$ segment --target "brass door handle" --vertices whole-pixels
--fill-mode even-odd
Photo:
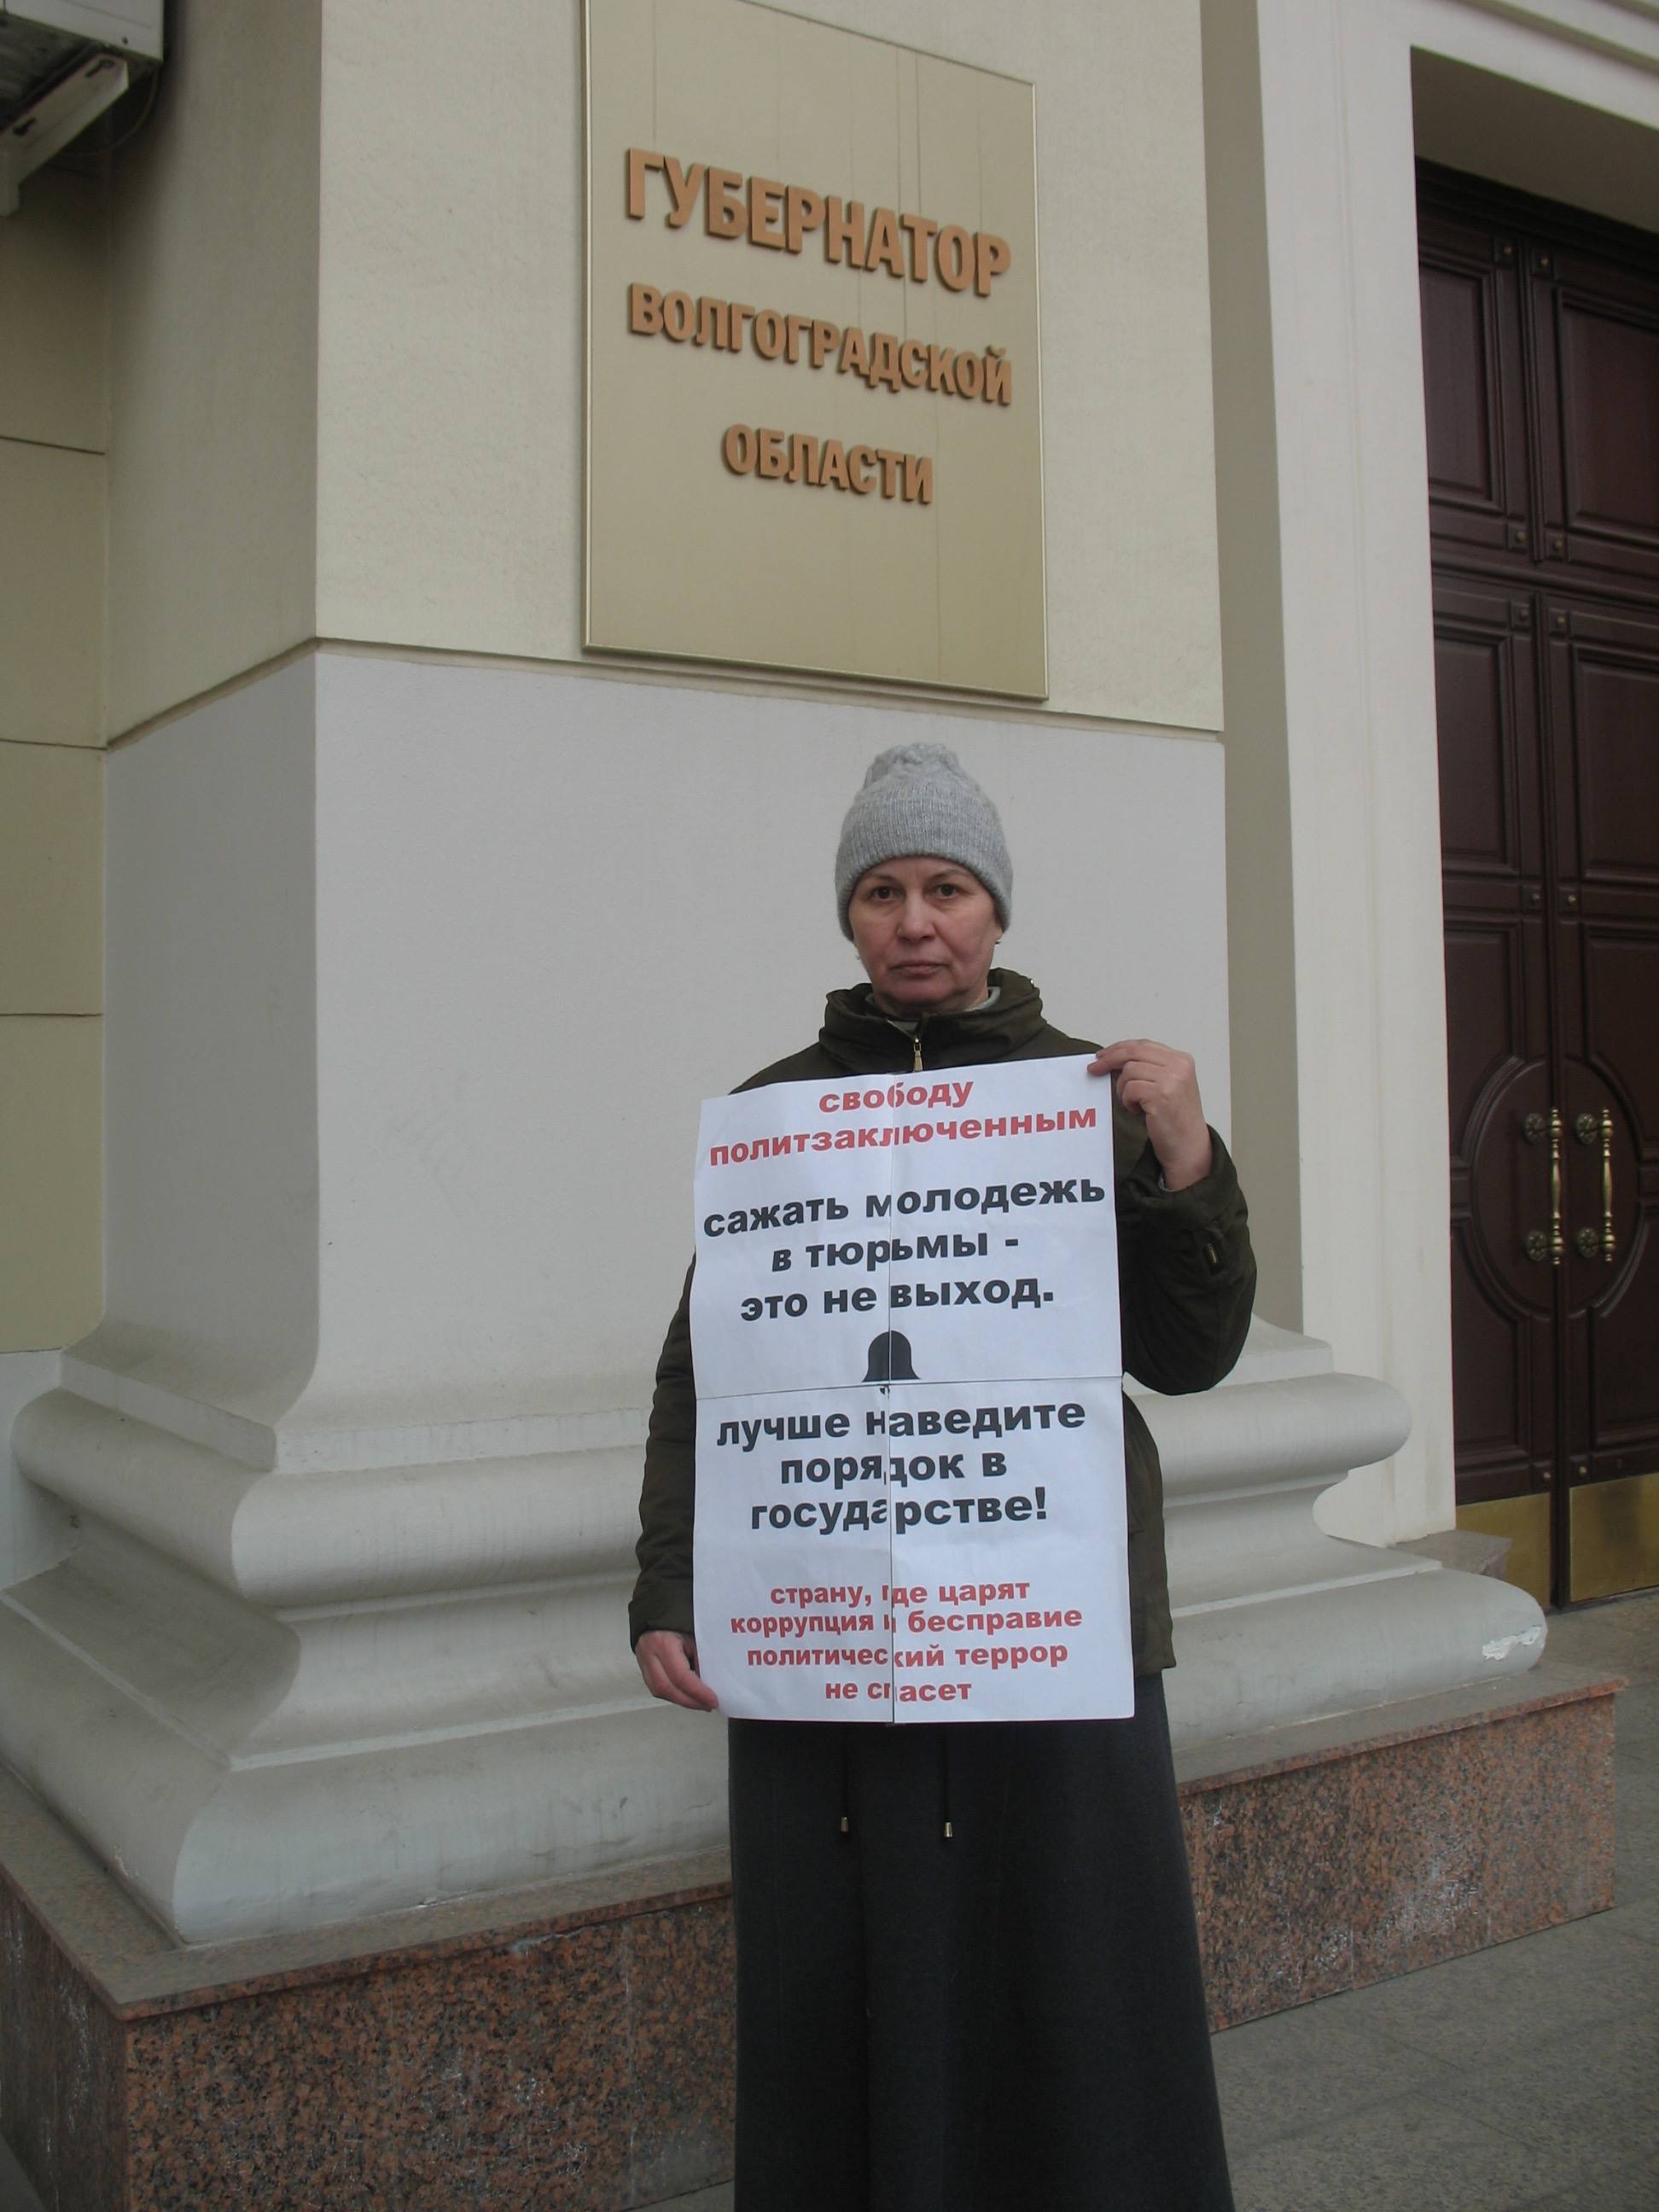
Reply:
[[[1537,1228],[1525,1233],[1522,1243],[1528,1260],[1540,1263],[1547,1257],[1553,1267],[1560,1267],[1565,1249],[1561,1213],[1561,1157],[1562,1117],[1559,1109],[1552,1106],[1547,1119],[1540,1113],[1528,1114],[1522,1123],[1522,1135],[1529,1144],[1540,1141],[1547,1128],[1551,1148],[1551,1190],[1552,1223],[1549,1236]]]
[[[1603,1108],[1601,1116],[1602,1206],[1603,1214],[1601,1252],[1604,1261],[1612,1262],[1616,1249],[1613,1224],[1613,1199],[1612,1154],[1613,1120],[1610,1109]]]
[[[1559,1109],[1552,1106],[1547,1115],[1539,1111],[1528,1112],[1521,1121],[1520,1134],[1528,1144],[1539,1144],[1547,1133],[1551,1147],[1552,1229],[1547,1236],[1542,1229],[1529,1230],[1522,1237],[1522,1248],[1528,1261],[1540,1264],[1547,1258],[1553,1267],[1560,1267],[1565,1249],[1561,1217],[1561,1147],[1562,1118]]]
[[[1599,1238],[1594,1229],[1580,1230],[1575,1241],[1585,1258],[1595,1257],[1598,1248],[1604,1261],[1610,1262],[1615,1255],[1616,1242],[1613,1228],[1613,1198],[1612,1152],[1613,1119],[1610,1109],[1602,1109],[1599,1115],[1591,1111],[1580,1112],[1574,1119],[1574,1133],[1581,1143],[1589,1148],[1600,1144],[1601,1153],[1602,1223]]]

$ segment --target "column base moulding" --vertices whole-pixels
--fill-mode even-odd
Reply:
[[[256,2203],[266,2212],[530,2207],[620,2212],[716,2183],[728,2174],[732,2064],[730,1895],[725,1857],[714,1852],[264,1939],[186,1947],[160,1928],[32,1792],[0,1772],[0,2125],[51,2212],[161,2212]],[[1546,1663],[1528,1675],[1182,1750],[1177,1767],[1213,2024],[1221,2028],[1607,1908],[1612,1903],[1613,1692],[1620,1685]]]
[[[63,1387],[27,1405],[13,1430],[19,1468],[76,1521],[74,1548],[53,1568],[0,1593],[0,1759],[65,1820],[181,1944],[220,1946],[707,1850],[725,1834],[724,1741],[645,1696],[623,1629],[636,1529],[637,1442],[623,1414],[436,1431],[270,1431],[258,1467],[204,1439],[206,1412],[144,1384],[143,1413]],[[1181,1662],[1169,1692],[1176,1742],[1204,1743],[1523,1675],[1544,1650],[1545,1621],[1526,1593],[1412,1553],[1334,1538],[1317,1525],[1317,1500],[1347,1473],[1395,1452],[1409,1426],[1404,1400],[1381,1381],[1334,1371],[1329,1347],[1257,1322],[1235,1375],[1211,1393],[1141,1401],[1163,1456],[1170,1581]],[[127,1384],[77,1358],[79,1380],[125,1401]]]

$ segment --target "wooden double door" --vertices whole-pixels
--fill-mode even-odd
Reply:
[[[1434,574],[1450,1112],[1454,1386],[1459,1520],[1515,1537],[1516,1577],[1556,1604],[1659,1583],[1659,241],[1428,169],[1419,178],[1419,240]]]

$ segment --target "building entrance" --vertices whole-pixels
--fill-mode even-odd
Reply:
[[[1659,240],[1425,167],[1419,176],[1419,228],[1434,586],[1449,1084],[1454,1396],[1459,1522],[1514,1536],[1511,1577],[1558,1605],[1659,1583]]]

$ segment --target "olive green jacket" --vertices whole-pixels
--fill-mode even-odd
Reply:
[[[1127,1372],[1162,1394],[1207,1389],[1229,1372],[1243,1348],[1256,1279],[1243,1198],[1228,1152],[1216,1136],[1212,1171],[1199,1183],[1173,1194],[1163,1188],[1158,1162],[1137,1116],[1118,1111],[1114,1127],[1123,1364]],[[1036,988],[1012,971],[993,970],[994,1004],[967,1014],[924,1017],[914,1038],[874,1007],[867,985],[831,994],[817,1042],[754,1075],[741,1089],[792,1080],[902,1073],[1093,1053],[1094,1044],[1063,1034],[1045,1021]],[[640,1572],[629,1608],[632,1638],[655,1628],[693,1633],[692,1565],[695,1504],[696,1389],[690,1326],[690,1275],[658,1364],[641,1504]],[[1131,1626],[1135,1672],[1152,1673],[1174,1665],[1163,1526],[1161,1474],[1155,1443],[1136,1404],[1124,1398]]]

